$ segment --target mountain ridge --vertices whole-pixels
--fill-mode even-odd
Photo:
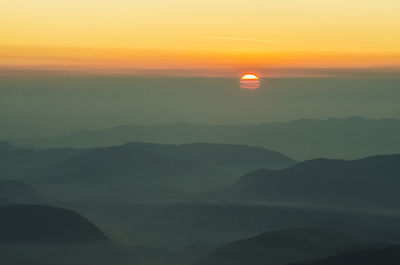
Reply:
[[[374,156],[356,160],[318,159],[306,161],[282,170],[268,170],[262,169],[250,172],[241,177],[236,183],[214,194],[216,199],[240,201],[257,201],[296,202],[324,204],[331,205],[375,207],[396,207],[399,198],[396,188],[400,183],[400,154],[386,155]],[[212,194],[203,196],[211,199]]]
[[[226,265],[230,264],[251,265],[261,264],[280,265],[285,265],[290,262],[297,261],[308,261],[326,257],[338,253],[342,253],[348,249],[357,249],[364,246],[365,242],[329,228],[319,227],[299,227],[267,232],[251,237],[229,243],[213,251],[196,261],[193,265]]]
[[[28,243],[85,243],[107,241],[108,239],[101,230],[81,215],[71,210],[55,207],[45,206],[39,205],[18,204],[0,207],[0,242],[11,243],[23,242]]]
[[[177,123],[153,125],[123,125],[101,130],[82,130],[65,136],[36,139],[13,139],[12,143],[28,146],[59,147],[88,147],[118,145],[130,142],[154,142],[164,144],[181,144],[197,142],[235,144],[254,146],[259,146],[284,153],[297,160],[307,160],[312,158],[321,157],[353,159],[380,154],[400,153],[400,141],[397,136],[400,132],[400,119],[367,119],[360,117],[351,117],[349,118],[309,119],[296,120],[287,122],[264,123],[252,125],[208,125],[185,123]]]

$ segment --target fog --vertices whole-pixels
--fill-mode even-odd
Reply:
[[[227,78],[147,78],[116,76],[50,76],[26,76],[4,76],[0,78],[0,138],[7,139],[12,138],[60,135],[84,128],[97,129],[123,124],[156,124],[183,121],[206,124],[254,124],[266,122],[285,121],[306,118],[315,118],[346,117],[358,115],[368,118],[400,118],[400,108],[398,104],[400,97],[400,79],[390,78],[321,78],[263,79],[259,90],[241,90],[237,79]]]

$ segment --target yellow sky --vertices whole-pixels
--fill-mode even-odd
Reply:
[[[123,69],[205,68],[319,67],[363,67],[400,65],[400,0],[246,0],[204,0],[200,1],[184,0],[145,0],[1,0],[0,5],[0,67],[41,67]]]

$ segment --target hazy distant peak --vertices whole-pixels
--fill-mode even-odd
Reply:
[[[85,147],[95,147],[121,145],[130,142],[140,142],[168,144],[213,143],[254,146],[259,146],[269,150],[275,150],[292,157],[296,160],[306,160],[319,157],[354,159],[379,154],[385,154],[400,153],[400,143],[398,135],[400,134],[400,120],[394,119],[368,119],[357,116],[346,118],[308,119],[296,120],[285,122],[264,123],[260,124],[222,125],[193,124],[184,122],[153,125],[123,125],[101,130],[87,130],[62,136],[37,139],[25,139],[14,141],[20,145],[28,145],[54,147],[63,147],[67,146],[80,148]]]
[[[0,140],[0,151],[5,150],[9,150],[13,149],[13,146],[8,142]]]

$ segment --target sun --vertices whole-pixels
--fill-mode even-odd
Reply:
[[[243,80],[257,80],[259,79],[257,75],[248,73],[249,74],[245,74],[240,78]]]
[[[260,88],[260,81],[257,75],[255,74],[249,73],[245,73],[247,74],[243,74],[240,79],[240,88],[243,89],[252,90],[256,90]]]

